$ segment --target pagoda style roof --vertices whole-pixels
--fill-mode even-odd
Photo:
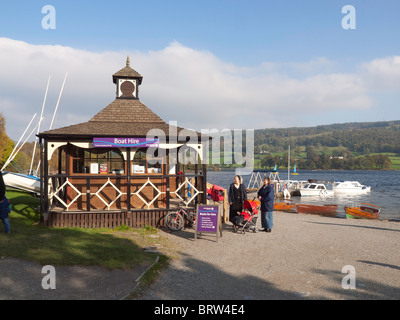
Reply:
[[[170,132],[178,134],[183,128],[169,125],[138,99],[116,99],[95,115],[87,122],[82,123],[48,131],[43,132],[38,136],[128,136],[141,136],[145,137],[151,129],[162,129],[167,137]]]
[[[166,137],[170,136],[170,132],[178,134],[183,128],[173,126],[163,122],[153,123],[155,122],[142,122],[138,123],[130,122],[89,121],[89,122],[82,123],[69,126],[40,133],[39,136],[46,137],[60,138],[64,137],[73,138],[86,138],[100,136],[105,137],[107,136],[114,137],[130,136],[145,137],[150,130],[155,129],[159,129],[163,131]]]
[[[143,103],[139,99],[121,98],[117,98],[95,115],[87,122],[82,123],[42,132],[37,136],[45,138],[70,139],[76,138],[83,139],[101,136],[132,136],[145,137],[151,129],[161,129],[167,138],[172,135],[177,137],[183,128],[169,125]],[[126,67],[122,69],[113,75],[113,80],[122,76],[130,78],[142,79],[142,76],[129,66],[129,56]],[[197,131],[196,135],[201,135]]]

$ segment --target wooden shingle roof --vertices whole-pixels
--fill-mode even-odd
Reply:
[[[155,129],[159,129],[163,131],[166,137],[170,136],[170,132],[178,134],[183,128],[172,126],[164,122],[155,123],[143,122],[139,123],[125,122],[110,122],[90,121],[88,122],[82,123],[69,126],[40,133],[39,136],[55,137],[59,138],[62,136],[67,136],[68,138],[79,137],[93,137],[98,136],[107,137],[105,136],[118,137],[132,136],[141,137],[146,137],[150,130]]]
[[[145,137],[150,130],[155,129],[162,129],[167,137],[170,132],[178,134],[183,128],[172,126],[168,124],[152,111],[138,99],[116,99],[94,116],[87,122],[43,132],[38,136],[128,136],[141,136]]]
[[[141,123],[145,122],[152,123],[163,123],[165,122],[138,99],[116,99],[110,104],[94,116],[88,121],[99,122],[132,122]]]

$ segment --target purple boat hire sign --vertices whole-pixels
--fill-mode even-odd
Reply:
[[[102,137],[94,137],[93,140],[93,147],[112,147],[116,148],[121,147],[159,147],[159,139],[157,138],[152,139],[135,137],[123,138],[118,138],[114,137],[110,138]]]
[[[219,206],[203,206],[199,205],[198,208],[196,224],[197,226],[196,231],[199,232],[217,232],[218,230]]]

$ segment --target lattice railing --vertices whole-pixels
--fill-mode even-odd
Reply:
[[[106,206],[107,210],[110,210],[114,203],[124,195],[128,196],[127,192],[124,192],[119,188],[108,178],[106,182],[95,192],[86,193],[80,192],[78,188],[72,184],[70,180],[67,177],[65,182],[55,190],[49,194],[49,199],[51,203],[56,198],[65,208],[67,212],[81,197],[89,195],[92,197],[96,197]],[[147,178],[146,182],[135,192],[130,193],[129,197],[136,196],[141,200],[149,210],[154,203],[161,195],[166,194],[166,192],[162,190],[148,178]],[[178,187],[174,192],[170,192],[170,195],[173,194],[183,202],[187,207],[197,197],[202,193],[188,177],[186,177],[184,181],[180,183]],[[117,192],[117,196],[109,202],[101,196],[102,191],[108,186],[111,186]],[[66,192],[65,190],[68,186],[76,192],[76,196],[71,201],[67,202],[63,200],[61,194]],[[151,186],[155,191],[155,196],[147,200],[141,195],[142,191],[148,186]],[[183,198],[180,194],[182,188],[190,189],[192,191],[189,198]]]

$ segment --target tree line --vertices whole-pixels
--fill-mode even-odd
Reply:
[[[6,162],[12,151],[14,147],[15,143],[10,139],[6,133],[6,122],[4,117],[2,113],[0,111],[0,168],[3,167],[4,163]]]
[[[383,152],[400,154],[400,121],[386,121],[382,122],[372,122],[337,124],[313,127],[276,129],[263,129],[255,131],[255,153],[270,152],[280,152],[287,149],[289,145],[293,148],[301,146],[306,147],[310,146],[343,147],[356,155],[367,155],[371,153],[383,153]]]
[[[335,156],[324,154],[319,154],[314,151],[308,152],[306,158],[297,158],[291,157],[291,165],[296,164],[297,168],[308,169],[313,169],[332,170],[330,169],[347,170],[372,169],[390,169],[391,165],[391,161],[388,155],[382,154],[366,155],[357,157],[347,156],[349,157],[341,156]],[[287,168],[288,162],[288,157],[286,152],[285,156],[271,155],[266,155],[261,158],[261,167],[269,169],[273,169],[276,165],[278,169],[281,168]]]

